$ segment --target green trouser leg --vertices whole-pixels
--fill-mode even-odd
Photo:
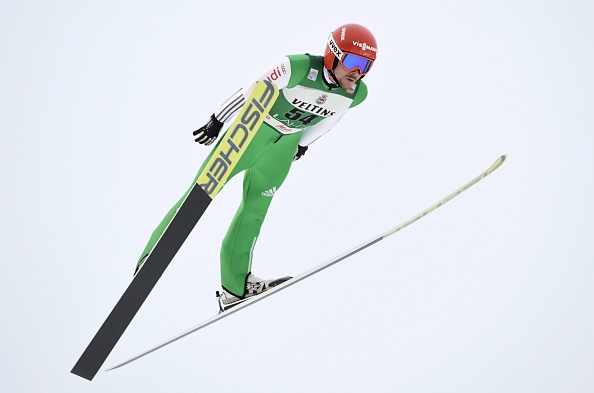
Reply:
[[[137,262],[137,268],[141,263],[144,258],[151,252],[159,239],[170,223],[183,202],[188,194],[191,190],[196,182],[201,171],[200,170],[192,183],[190,187],[182,197],[168,212],[157,227],[153,232],[147,244],[141,254]],[[207,159],[203,165],[208,161],[208,157]]]
[[[149,240],[141,254],[137,262],[137,269],[145,257],[152,251],[157,242],[172,220],[178,210],[197,181],[205,166],[217,149],[218,146],[224,139],[221,137],[202,164],[189,188],[182,197],[168,212],[157,227],[153,232]]]
[[[221,252],[221,282],[224,288],[237,295],[243,295],[245,288],[245,281],[250,271],[253,248],[268,209],[273,198],[274,192],[278,190],[289,172],[301,133],[282,136],[277,132],[264,124],[257,132],[249,146],[229,176],[229,180],[239,172],[245,171],[243,186],[243,197],[239,208],[223,241]],[[189,189],[179,201],[175,204],[155,230],[139,259],[139,263],[153,248],[167,227],[204,168],[210,157],[217,148],[215,147],[204,162]]]
[[[288,174],[296,152],[301,133],[282,136],[264,124],[258,132],[248,149],[238,164],[232,175],[244,170],[243,189],[242,201],[223,240],[220,256],[221,272],[221,281],[223,288],[236,295],[243,296],[247,277],[251,271],[251,265],[254,247],[262,225],[275,193],[280,187]]]

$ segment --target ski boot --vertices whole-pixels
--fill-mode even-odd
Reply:
[[[250,274],[246,281],[246,288],[245,295],[242,297],[237,296],[224,289],[221,292],[217,291],[216,294],[218,301],[220,312],[222,312],[232,307],[241,303],[246,300],[280,284],[292,278],[289,276],[271,280],[265,280]]]

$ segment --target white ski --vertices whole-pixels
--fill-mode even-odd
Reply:
[[[507,156],[503,155],[496,160],[487,170],[469,182],[436,203],[397,226],[328,261],[317,266],[308,271],[262,293],[262,294],[249,298],[234,306],[174,337],[125,361],[105,370],[108,371],[121,367],[149,354],[174,342],[186,336],[250,306],[319,272],[347,258],[395,233],[417,221],[446,203],[484,178],[493,172],[503,164]]]

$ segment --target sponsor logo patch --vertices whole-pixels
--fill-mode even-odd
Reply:
[[[329,95],[323,94],[318,98],[315,100],[316,104],[324,104],[327,100]]]
[[[282,75],[286,74],[286,69],[284,64],[281,64],[280,67],[276,67],[272,72],[267,78],[268,81],[272,82],[278,80]]]
[[[262,191],[262,196],[269,197],[273,197],[277,190],[277,189],[278,188],[274,187],[270,189],[263,192]]]
[[[367,44],[368,43],[363,43],[356,41],[352,41],[352,44],[361,48],[362,48],[363,51],[369,50],[377,53],[377,48],[374,47]]]

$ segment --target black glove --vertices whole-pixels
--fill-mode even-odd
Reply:
[[[308,146],[304,146],[298,145],[297,151],[294,157],[293,161],[297,161],[298,160],[304,155],[308,148]]]
[[[206,145],[210,145],[216,140],[223,125],[223,123],[216,118],[214,114],[212,114],[208,122],[203,126],[197,130],[193,132],[194,137],[196,142]]]

